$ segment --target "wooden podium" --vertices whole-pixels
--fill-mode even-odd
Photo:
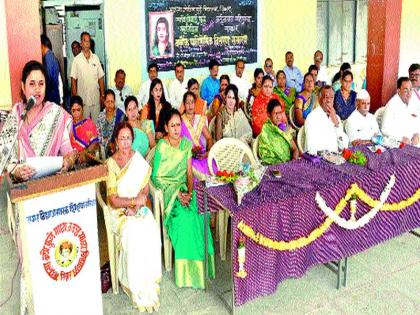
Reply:
[[[31,313],[44,315],[53,314],[103,314],[100,275],[98,237],[96,206],[96,183],[106,179],[107,171],[105,166],[100,165],[76,171],[43,178],[16,185],[11,188],[11,201],[19,219],[19,227],[17,232],[21,240],[23,263],[22,268],[24,285],[25,299],[21,301],[21,308],[26,308]]]

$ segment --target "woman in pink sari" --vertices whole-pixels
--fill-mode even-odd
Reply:
[[[36,173],[35,169],[25,164],[26,160],[31,157],[63,156],[62,171],[66,171],[73,166],[77,156],[70,143],[69,135],[72,122],[71,116],[59,106],[53,103],[44,101],[47,86],[45,68],[37,61],[30,61],[23,67],[21,84],[22,92],[22,101],[14,105],[7,119],[0,136],[0,171],[5,165],[13,181],[25,181],[31,179]],[[21,275],[21,313],[34,313],[32,300],[26,285],[27,274],[25,269],[26,261],[23,261]],[[16,238],[20,258],[23,260],[21,239],[19,231]],[[15,210],[16,232],[19,230],[19,211]]]
[[[185,92],[183,99],[183,103],[185,106],[185,112],[182,116],[181,131],[181,135],[193,143],[193,153],[192,164],[194,177],[200,180],[205,180],[206,175],[210,174],[208,167],[207,154],[213,144],[212,139],[208,128],[206,115],[195,114],[194,109],[195,108],[196,96],[191,92]]]
[[[63,156],[62,172],[72,167],[77,157],[77,153],[73,151],[69,137],[72,120],[70,116],[59,106],[50,102],[44,102],[45,92],[48,87],[46,84],[46,73],[44,67],[37,61],[29,61],[24,67],[22,73],[22,102],[17,103],[13,108],[7,119],[0,138],[0,148],[3,153],[12,151],[8,159],[6,161],[7,154],[2,154],[0,166],[7,165],[7,169],[12,178],[16,181],[24,181],[33,177],[37,171],[24,163],[28,157],[54,156]]]

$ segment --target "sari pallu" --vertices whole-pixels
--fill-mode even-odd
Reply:
[[[279,98],[278,94],[272,94],[271,96],[267,96],[262,93],[260,93],[255,99],[252,105],[251,113],[252,117],[252,126],[253,134],[255,137],[259,135],[261,131],[263,125],[268,117],[267,112],[267,108],[268,102],[272,99],[277,99],[281,104],[283,111],[285,106],[283,100]]]
[[[261,160],[266,164],[272,165],[273,164],[283,163],[291,160],[292,156],[292,135],[289,131],[291,130],[289,125],[287,131],[282,131],[278,126],[274,125],[272,121],[269,118],[264,125],[261,132],[259,136],[258,145],[258,154]]]
[[[131,148],[139,153],[144,157],[145,157],[148,151],[149,147],[149,140],[147,134],[141,129],[140,129],[133,127],[134,135],[134,137]]]
[[[21,116],[27,104],[17,103],[12,109],[6,120],[0,135],[0,168],[6,167],[9,172],[14,168],[16,163],[24,162],[28,157],[57,156],[63,156],[69,153],[73,150],[71,146],[69,136],[72,120],[69,114],[56,104],[46,101],[40,111],[30,124],[21,120]],[[22,264],[21,277],[20,281],[21,285],[21,312],[23,313],[25,308],[29,313],[33,313],[33,303],[31,290],[29,289],[27,271],[25,267],[27,263],[25,260]],[[20,224],[19,210],[13,209],[16,224],[15,229],[19,235]],[[21,251],[19,241],[18,243],[18,251]],[[9,153],[11,155],[6,159]]]
[[[79,153],[84,150],[94,143],[99,143],[99,139],[97,130],[95,125],[91,119],[83,119],[83,120],[72,125],[72,131],[70,135],[70,139],[72,147],[76,149]]]
[[[222,138],[232,137],[240,140],[247,144],[251,143],[252,139],[252,129],[247,118],[246,117],[242,109],[239,109],[234,112],[233,115],[229,114],[225,107],[218,113],[222,121]]]
[[[28,157],[53,156],[64,156],[72,151],[69,135],[72,122],[71,117],[62,108],[55,104],[50,102],[45,102],[41,110],[29,125],[21,120],[21,115],[24,110],[26,105],[22,103],[17,103],[8,116],[3,127],[0,138],[1,160],[1,165],[9,165],[8,170],[14,167],[14,163],[25,161]],[[11,151],[8,161],[6,161],[6,153]]]
[[[117,267],[118,278],[124,289],[132,299],[134,304],[141,308],[158,308],[159,304],[159,299],[158,295],[160,290],[159,283],[161,279],[161,253],[160,230],[154,219],[152,212],[147,207],[143,207],[137,210],[137,215],[133,216],[125,216],[123,208],[112,210],[112,219],[113,231],[119,235],[118,246],[120,250],[119,254]],[[108,169],[107,190],[107,196],[116,195],[120,197],[133,198],[147,185],[151,172],[151,168],[141,155],[136,151],[133,156],[121,170],[114,158],[109,158],[107,162]]]
[[[193,191],[192,198],[188,206],[183,206],[177,198],[179,191],[187,192],[187,163],[192,154],[192,144],[186,139],[182,137],[178,148],[172,147],[166,140],[162,139],[158,142],[155,153],[152,180],[155,186],[162,190],[164,199],[164,224],[167,230],[175,251],[175,282],[178,287],[190,287],[203,289],[205,285],[204,254],[204,216],[199,214],[198,211],[195,191]],[[208,234],[208,246],[209,260],[207,273],[211,279],[215,277],[214,251],[212,238],[209,226],[207,224]]]
[[[193,124],[192,126],[189,120],[184,113],[182,116],[181,131],[181,135],[187,139],[192,143],[193,147],[202,147],[201,152],[206,152],[207,142],[202,132],[204,126],[207,126],[207,120],[205,116],[198,115],[194,115]],[[194,175],[197,179],[202,181],[206,179],[206,175],[209,175],[210,173],[208,166],[208,161],[207,157],[200,160],[192,156],[192,163],[193,171]],[[217,168],[214,162],[213,167],[214,172],[217,172]]]
[[[288,116],[289,114],[290,108],[291,108],[295,100],[296,95],[296,91],[295,88],[285,88],[284,92],[283,90],[282,90],[277,86],[273,89],[273,93],[274,93],[280,97],[284,101],[285,111]]]

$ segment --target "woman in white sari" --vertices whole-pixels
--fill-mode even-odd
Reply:
[[[152,169],[139,153],[130,149],[134,137],[133,128],[126,122],[122,122],[117,126],[115,136],[118,150],[107,162],[108,169],[107,190],[108,201],[113,209],[113,230],[118,233],[120,253],[118,260],[118,278],[124,290],[131,298],[134,304],[141,311],[153,312],[159,309],[159,294],[160,290],[159,283],[161,279],[161,251],[160,232],[152,213],[147,206],[148,184]]]

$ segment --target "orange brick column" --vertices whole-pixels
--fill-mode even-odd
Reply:
[[[40,42],[40,24],[39,1],[29,0],[4,0],[6,20],[8,53],[9,59],[10,80],[12,100],[13,104],[20,100],[21,80],[21,75],[24,64],[31,60],[35,60],[42,61]]]
[[[396,82],[398,77],[399,59],[402,0],[369,0],[368,11],[368,35],[367,58],[367,89],[371,96],[371,112],[373,112],[378,108],[386,104],[389,99],[396,93]]]

